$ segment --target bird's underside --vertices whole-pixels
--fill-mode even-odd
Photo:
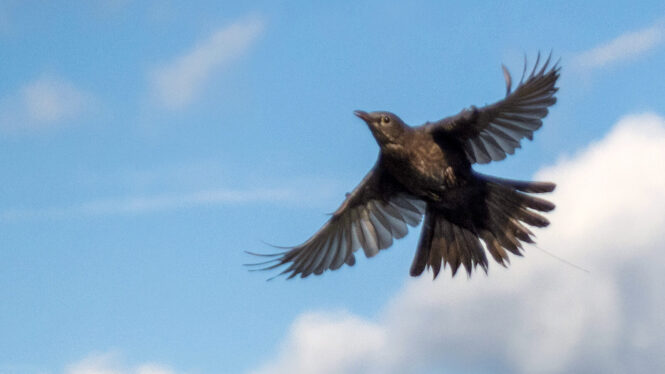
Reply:
[[[362,249],[367,258],[373,256],[407,234],[408,226],[417,226],[425,218],[415,256],[410,271],[411,276],[417,276],[430,267],[435,278],[443,267],[449,266],[453,277],[461,265],[469,275],[478,265],[487,273],[488,265],[486,251],[500,264],[506,266],[509,262],[508,252],[520,256],[523,243],[533,243],[533,234],[526,226],[545,227],[550,223],[540,213],[555,209],[553,204],[532,194],[554,191],[555,184],[546,182],[525,182],[492,177],[473,172],[471,164],[502,160],[521,146],[522,138],[532,139],[533,132],[540,128],[550,106],[554,104],[559,67],[555,64],[548,70],[549,59],[539,68],[538,60],[529,74],[524,73],[515,90],[511,92],[511,76],[503,67],[507,89],[505,98],[491,105],[463,111],[458,115],[412,128],[402,122],[400,118],[389,112],[356,112],[368,125],[381,149],[376,164],[319,231],[301,245],[273,254],[255,254],[269,259],[249,266],[263,265],[260,271],[286,266],[280,274],[305,277],[355,263],[355,251]]]

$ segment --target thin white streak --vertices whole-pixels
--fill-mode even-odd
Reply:
[[[599,68],[620,61],[636,58],[650,50],[654,49],[661,45],[665,40],[665,28],[662,21],[655,24],[655,25],[635,31],[625,33],[610,41],[578,54],[575,58],[576,65],[585,68]]]
[[[64,372],[64,374],[177,374],[171,368],[158,364],[148,362],[143,364],[131,366],[125,365],[120,359],[118,354],[112,353],[106,353],[104,354],[94,354],[87,357],[82,360],[69,365]]]
[[[125,214],[137,214],[168,210],[187,209],[204,206],[243,204],[266,202],[280,202],[297,200],[297,195],[292,190],[284,189],[261,189],[247,190],[213,189],[180,194],[165,194],[145,196],[135,196],[94,200],[63,207],[9,209],[0,212],[0,221],[7,222],[34,219],[52,219],[88,216],[101,216]]]

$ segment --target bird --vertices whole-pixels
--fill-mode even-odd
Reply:
[[[510,71],[502,64],[506,88],[505,97],[495,103],[481,107],[472,106],[455,115],[414,127],[409,126],[397,115],[387,111],[366,112],[358,110],[353,113],[365,122],[380,148],[377,162],[321,228],[304,243],[275,253],[248,253],[270,259],[249,265],[254,270],[268,270],[285,267],[278,275],[308,277],[355,264],[355,252],[361,249],[367,258],[371,258],[407,234],[408,226],[415,227],[424,222],[409,273],[415,277],[430,269],[434,280],[447,265],[453,278],[462,266],[469,277],[479,266],[487,275],[489,263],[486,252],[499,264],[506,268],[510,262],[509,253],[522,257],[523,243],[534,243],[534,234],[527,226],[542,228],[550,223],[541,213],[552,211],[556,206],[548,200],[533,195],[554,191],[556,183],[514,180],[485,175],[473,170],[472,165],[502,160],[516,152],[524,138],[533,140],[533,133],[540,128],[551,106],[555,104],[560,67],[558,61],[550,65],[551,53],[541,66],[540,52],[532,69],[527,69],[526,56],[521,80],[513,92]]]

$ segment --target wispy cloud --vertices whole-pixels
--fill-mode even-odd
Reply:
[[[176,372],[166,366],[153,363],[145,363],[133,366],[123,365],[117,354],[107,353],[105,354],[97,354],[91,355],[78,362],[72,364],[67,367],[64,374],[176,374]]]
[[[575,58],[576,65],[585,68],[597,68],[621,61],[636,58],[649,51],[658,47],[665,42],[665,25],[662,21],[657,23],[649,27],[638,30],[625,33],[610,41],[578,54]]]
[[[660,285],[665,282],[665,253],[662,247],[665,236],[665,174],[657,172],[665,159],[665,118],[652,114],[623,117],[606,137],[576,155],[538,173],[536,179],[555,180],[559,187],[552,197],[558,206],[551,216],[552,226],[538,232],[539,246],[590,269],[588,274],[555,261],[532,246],[524,259],[515,259],[509,269],[493,266],[488,277],[476,274],[472,279],[412,279],[375,320],[346,313],[324,312],[304,313],[294,322],[276,357],[251,373],[258,374],[301,373],[405,373],[460,371],[510,373],[584,373],[665,372],[665,330],[657,327],[665,325],[665,302]]]
[[[200,41],[189,51],[162,66],[157,68],[150,72],[150,84],[152,93],[158,103],[167,108],[174,109],[185,107],[199,94],[208,79],[215,73],[232,61],[243,55],[257,39],[264,27],[264,23],[260,18],[250,17],[218,29],[205,39]]]
[[[191,208],[205,206],[241,204],[265,202],[279,202],[296,201],[300,199],[296,191],[289,189],[257,189],[245,190],[223,189],[211,189],[186,193],[161,194],[138,196],[129,196],[117,198],[98,199],[62,207],[8,209],[0,212],[0,221],[13,221],[35,219],[45,219],[64,218],[84,216],[99,216],[125,214],[138,214],[158,211]]]
[[[14,93],[0,99],[0,131],[11,132],[37,131],[67,125],[69,121],[76,119],[90,109],[95,104],[92,95],[77,87],[69,81],[61,77],[44,75],[22,86]]]
[[[116,352],[112,351],[103,353],[93,353],[82,359],[67,365],[66,367],[58,371],[47,370],[37,365],[0,365],[0,373],[5,374],[36,374],[53,373],[51,372],[66,374],[178,374],[178,372],[165,365],[152,362],[147,362],[133,365],[129,365],[122,360],[122,355]]]

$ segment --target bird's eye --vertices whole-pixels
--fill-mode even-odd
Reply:
[[[382,122],[386,124],[390,122],[390,117],[386,116],[383,116],[381,120]]]

